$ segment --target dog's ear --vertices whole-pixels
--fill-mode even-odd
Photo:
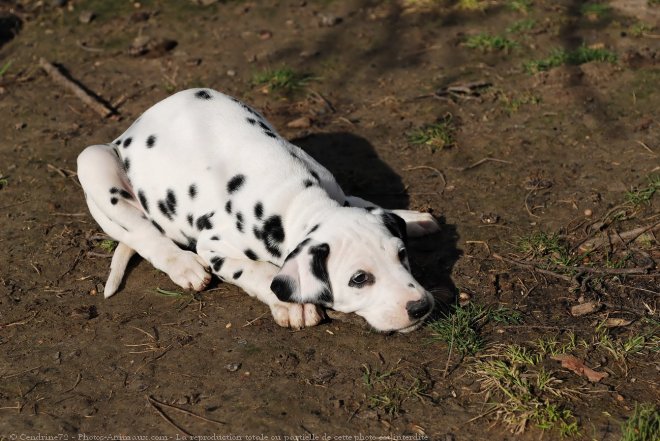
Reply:
[[[374,212],[374,214],[380,215],[382,221],[384,225],[390,232],[394,236],[401,238],[404,243],[407,243],[407,233],[406,224],[404,220],[399,216],[389,211],[385,210],[379,210],[378,212]]]
[[[327,243],[314,243],[307,239],[297,246],[287,257],[279,273],[273,278],[270,288],[281,301],[297,303],[310,303],[328,307],[332,305],[333,300],[330,282],[327,269],[327,261],[331,250]]]

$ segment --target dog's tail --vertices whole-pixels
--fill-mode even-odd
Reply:
[[[110,272],[104,290],[104,297],[108,298],[116,293],[121,283],[130,258],[135,254],[135,251],[123,243],[119,242],[112,259],[110,267]]]

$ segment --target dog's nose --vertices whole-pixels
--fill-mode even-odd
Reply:
[[[427,314],[430,310],[432,306],[432,302],[429,300],[428,296],[424,296],[422,299],[415,301],[409,301],[406,305],[406,309],[411,320],[415,320],[420,318]]]

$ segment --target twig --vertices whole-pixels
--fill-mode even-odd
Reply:
[[[564,280],[568,282],[572,282],[573,278],[568,276],[551,271],[542,269],[533,264],[520,261],[502,256],[498,254],[494,253],[491,256],[497,259],[520,266],[524,267],[537,272],[541,274],[547,275],[558,278]]]
[[[65,76],[60,69],[42,57],[39,61],[40,67],[56,82],[70,91],[85,104],[104,118],[117,113],[114,109],[112,109],[106,104],[101,101],[96,97],[92,95],[75,82]]]
[[[226,422],[210,419],[200,415],[194,413],[186,409],[163,402],[157,400],[152,396],[148,396],[149,400],[159,405],[174,409],[179,411],[190,416],[194,417],[207,422],[224,425],[227,424]]]
[[[34,312],[34,313],[31,317],[8,323],[4,324],[0,324],[0,329],[15,326],[26,324],[37,316],[38,312]]]
[[[411,171],[415,170],[424,169],[430,170],[436,172],[440,177],[445,188],[447,185],[446,179],[443,173],[438,169],[434,167],[422,165],[421,166],[409,167],[402,170],[405,171]]]
[[[620,233],[617,233],[617,237],[619,237],[624,245],[626,245],[630,243],[646,232],[660,226],[660,221],[631,230]],[[611,235],[606,232],[606,238],[595,238],[585,241],[580,244],[580,248],[592,251],[600,247],[606,243],[610,243]]]
[[[246,327],[251,325],[258,320],[262,318],[269,313],[267,312],[264,313],[254,319],[249,321],[245,324],[244,323],[243,327]]]
[[[652,155],[657,156],[657,152],[656,154],[648,145],[643,142],[638,140],[639,141],[635,141],[639,144],[645,149],[651,153]]]
[[[105,49],[92,47],[86,45],[85,43],[78,40],[77,39],[76,44],[77,46],[86,51],[91,52],[97,53],[105,51],[103,50]]]
[[[510,163],[512,162],[496,158],[486,157],[468,166],[460,168],[454,168],[457,170],[463,172],[479,166],[485,163],[490,161],[492,162],[496,162],[508,164],[512,164]]]
[[[192,436],[192,434],[188,432],[184,429],[179,426],[168,416],[160,409],[150,397],[146,396],[148,402],[157,412],[163,419],[182,433],[188,436]]]
[[[0,379],[6,380],[5,379],[11,378],[22,375],[26,373],[31,372],[35,370],[37,370],[41,368],[41,366],[37,366],[37,367],[32,368],[22,371],[12,374],[1,376]]]
[[[72,391],[77,387],[80,382],[82,378],[82,376],[80,372],[79,372],[76,380],[73,386],[69,389],[65,391],[61,392],[61,394],[64,394]]]
[[[529,207],[528,202],[529,195],[530,196],[537,189],[531,189],[527,194],[525,198],[524,203],[525,208],[529,215],[533,217],[539,218],[541,217],[534,214],[533,214]]]

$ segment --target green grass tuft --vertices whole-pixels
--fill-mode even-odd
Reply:
[[[511,40],[501,36],[493,35],[482,33],[467,38],[465,44],[468,48],[481,50],[483,52],[501,51],[508,52],[518,45],[517,43]]]
[[[533,0],[507,0],[507,6],[510,10],[521,13],[526,14],[528,13],[533,3]]]
[[[112,253],[116,248],[118,244],[119,243],[115,241],[110,239],[107,239],[100,242],[99,247],[108,253]]]
[[[445,342],[449,345],[451,350],[456,350],[462,355],[471,355],[476,353],[483,348],[483,340],[479,333],[480,328],[488,321],[488,310],[481,306],[474,304],[470,304],[464,307],[455,307],[451,314],[445,317],[433,322],[428,325],[432,335],[432,340]]]
[[[408,139],[411,144],[418,145],[425,145],[430,147],[432,151],[439,149],[448,148],[455,145],[454,133],[455,129],[453,124],[451,115],[447,115],[437,123],[425,126],[412,132],[408,135]]]
[[[8,60],[1,68],[0,66],[0,77],[1,79],[11,66],[13,62],[12,60]]]
[[[622,424],[622,436],[621,441],[652,441],[660,439],[660,413],[658,409],[655,405],[648,403],[636,405],[632,416]]]
[[[632,190],[626,193],[625,197],[628,202],[636,206],[646,204],[648,205],[656,192],[660,191],[660,175],[654,175],[648,178],[649,182],[647,186],[639,189]]]
[[[297,72],[290,68],[287,67],[273,70],[269,69],[259,73],[256,73],[253,77],[253,84],[264,86],[270,90],[287,94],[290,94],[303,89],[312,78],[310,75]]]
[[[606,49],[600,48],[591,48],[583,45],[572,51],[567,51],[560,49],[555,50],[545,59],[531,61],[524,63],[525,70],[529,73],[535,73],[548,70],[563,65],[578,65],[594,61],[615,63],[617,59],[616,54]]]
[[[532,30],[537,25],[536,20],[532,19],[523,19],[515,22],[506,28],[506,32],[518,34],[528,32]]]

